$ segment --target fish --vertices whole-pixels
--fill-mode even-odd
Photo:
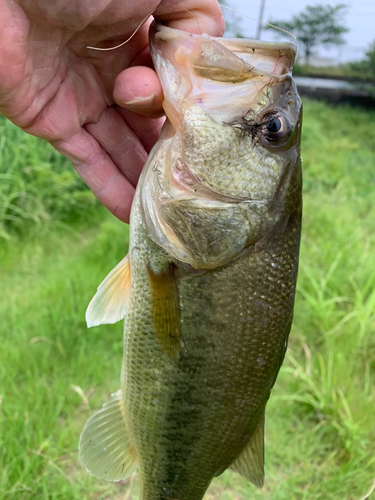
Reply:
[[[296,51],[295,45],[242,39],[223,39],[187,33],[154,22],[150,30],[150,46],[153,62],[163,90],[166,123],[141,175],[132,205],[128,254],[100,285],[87,310],[86,316],[88,327],[124,320],[124,353],[121,371],[121,388],[86,424],[80,438],[79,449],[81,461],[91,474],[107,481],[119,481],[139,470],[141,500],[162,499],[201,500],[213,478],[231,468],[261,489],[264,482],[264,433],[265,409],[286,351],[293,313],[301,229],[302,201],[302,181],[300,149],[302,106],[291,73]]]

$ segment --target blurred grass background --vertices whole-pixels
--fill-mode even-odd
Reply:
[[[128,229],[100,207],[68,163],[46,144],[23,133],[1,118],[0,127],[0,272],[2,298],[0,305],[0,500],[101,499],[114,500],[126,498],[127,483],[111,484],[92,478],[79,463],[77,447],[80,433],[88,417],[118,388],[122,355],[122,324],[87,329],[84,320],[85,308],[102,280],[127,252]],[[268,406],[266,417],[266,484],[261,492],[234,473],[227,473],[214,480],[206,496],[206,500],[316,500],[321,499],[364,500],[375,478],[375,152],[375,112],[347,107],[331,107],[326,104],[305,100],[303,133],[304,213],[300,268],[294,320],[288,353]],[[138,500],[136,485],[129,498]]]

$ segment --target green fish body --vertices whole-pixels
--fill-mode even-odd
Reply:
[[[80,457],[91,474],[110,480],[123,480],[139,468],[142,500],[160,499],[201,500],[212,479],[230,467],[259,487],[263,485],[263,443],[265,407],[285,354],[292,318],[297,271],[302,209],[300,153],[301,104],[290,74],[295,52],[291,44],[268,44],[245,40],[220,40],[153,25],[150,43],[155,66],[163,87],[167,122],[142,174],[132,207],[129,254],[103,282],[88,309],[87,317],[89,326],[125,319],[121,390],[88,421],[81,436]]]

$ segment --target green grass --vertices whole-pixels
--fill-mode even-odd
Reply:
[[[28,234],[33,231],[50,231],[51,222],[53,227],[64,222],[71,223],[78,219],[82,220],[91,218],[98,204],[90,191],[76,174],[69,161],[57,153],[51,146],[28,135],[15,127],[6,119],[0,116],[0,239],[14,240],[17,235]]]
[[[96,229],[83,234],[51,232],[50,236],[42,242],[35,238],[14,249],[10,243],[2,256],[5,267],[1,269],[2,295],[0,314],[1,319],[2,359],[0,364],[1,422],[0,452],[2,464],[0,468],[0,498],[82,498],[86,491],[106,491],[107,485],[103,487],[83,471],[77,460],[77,438],[92,409],[97,408],[110,394],[119,388],[119,370],[122,353],[122,326],[118,325],[87,330],[84,318],[85,307],[102,279],[127,251],[127,227],[120,223],[103,221]],[[83,392],[89,399],[89,406]]]
[[[306,101],[303,138],[304,214],[300,269],[294,321],[288,353],[269,403],[266,418],[266,485],[260,492],[236,474],[227,472],[214,480],[206,496],[206,500],[319,500],[359,500],[369,491],[375,476],[375,207],[375,113]],[[0,334],[1,338],[0,363],[0,500],[100,499],[115,500],[126,497],[127,484],[109,484],[91,477],[78,462],[77,446],[79,435],[86,420],[118,388],[122,351],[122,325],[104,326],[87,330],[84,321],[85,308],[101,280],[126,252],[128,228],[100,210],[90,226],[75,223],[71,227],[47,223],[41,238],[35,230],[23,237],[13,236],[13,241],[4,240],[0,252],[0,276],[2,292]],[[136,483],[131,495],[132,500],[138,500]]]

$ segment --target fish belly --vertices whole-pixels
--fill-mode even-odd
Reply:
[[[248,443],[264,413],[264,409],[283,359],[292,318],[300,234],[300,209],[291,214],[262,247],[247,250],[239,257],[223,267],[203,273],[190,273],[185,266],[179,267],[175,275],[178,289],[181,337],[178,354],[169,355],[164,351],[154,331],[151,305],[152,299],[147,268],[150,263],[161,265],[170,259],[166,252],[150,240],[143,222],[137,197],[134,204],[130,251],[132,282],[130,305],[125,321],[122,387],[128,428],[139,460],[142,493],[141,500],[162,499],[201,500],[213,477],[223,472],[235,459]]]

